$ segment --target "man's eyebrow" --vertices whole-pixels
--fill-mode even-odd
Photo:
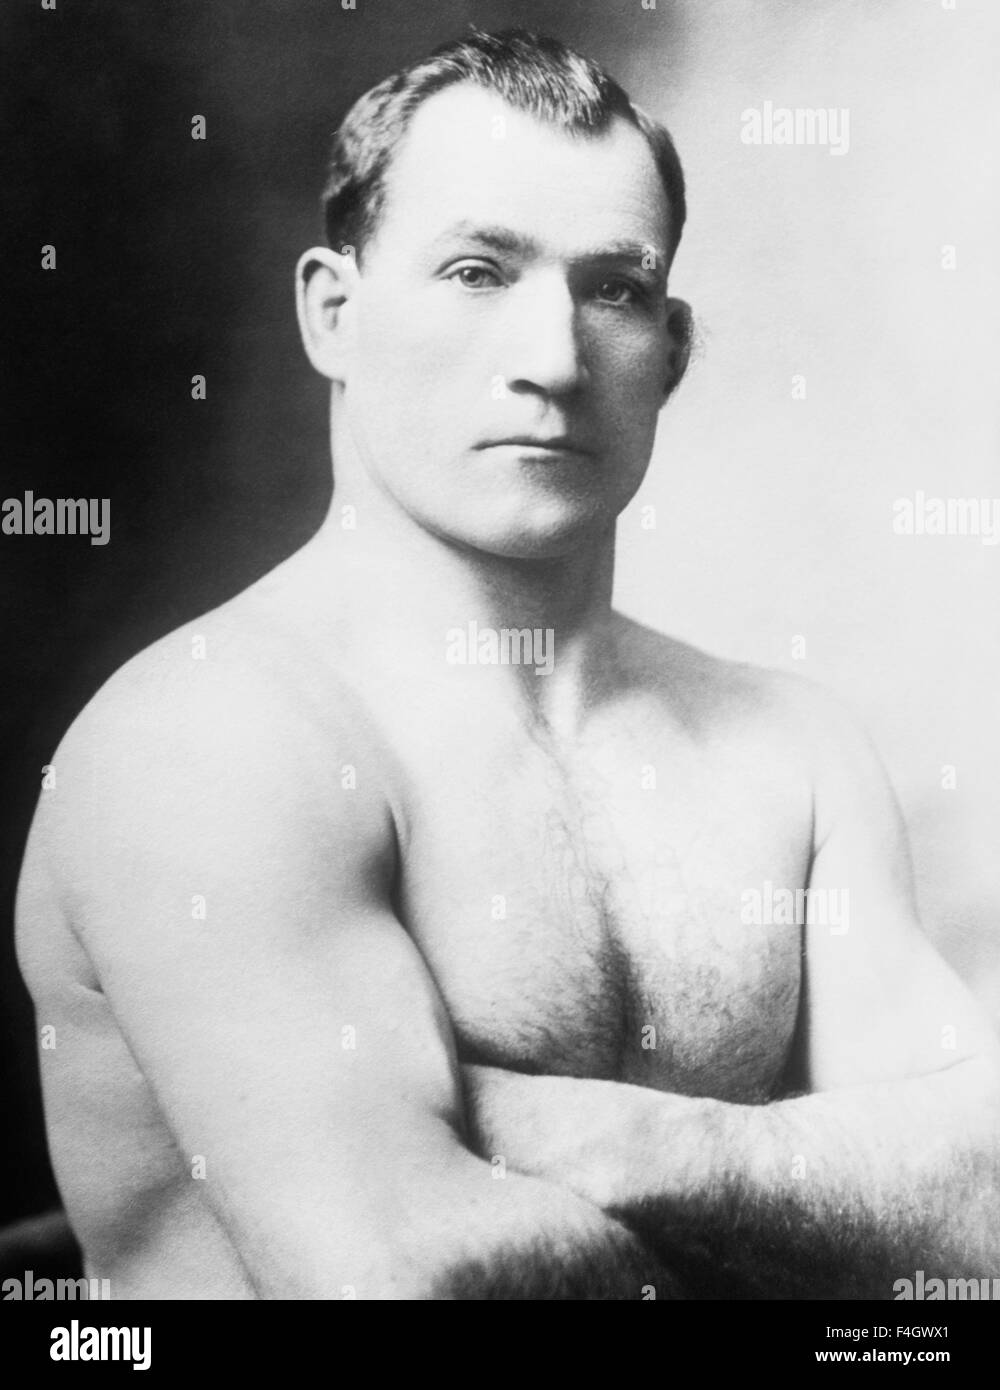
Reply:
[[[463,220],[448,227],[432,240],[431,249],[437,250],[457,241],[477,244],[500,253],[529,255],[538,251],[540,246],[534,238],[500,225],[485,225]],[[657,270],[666,268],[666,256],[663,248],[655,244],[629,240],[608,242],[576,253],[571,258],[573,262],[582,264],[612,261],[628,261],[645,269]]]
[[[665,270],[667,262],[663,248],[655,244],[630,241],[610,243],[583,254],[577,259],[598,262],[606,260],[627,261],[648,270]]]
[[[504,226],[479,224],[471,221],[463,220],[449,226],[434,239],[431,245],[435,249],[455,241],[474,242],[499,252],[516,252],[529,253],[538,250],[537,242],[533,239]]]

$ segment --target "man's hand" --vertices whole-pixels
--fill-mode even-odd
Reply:
[[[694,1127],[707,1138],[711,1110],[719,1104],[612,1082],[560,1076],[529,1075],[492,1067],[468,1065],[462,1067],[471,1147],[487,1160],[500,1156],[514,1171],[559,1183],[606,1210],[625,1205],[628,1193],[636,1191],[638,1175],[630,1175],[630,1168],[645,1166],[645,1150],[650,1123]],[[679,1175],[674,1185],[680,1191]]]
[[[548,1174],[577,1192],[588,1187],[590,1199],[602,1206],[607,1195],[602,1189],[595,1173],[588,1171],[587,1158],[593,1147],[590,1122],[598,1114],[588,1095],[604,1083],[557,1076],[534,1076],[485,1066],[462,1066],[471,1146],[480,1156],[489,1160],[500,1156],[511,1170],[534,1176]]]

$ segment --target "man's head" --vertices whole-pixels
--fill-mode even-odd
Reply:
[[[416,111],[430,97],[460,83],[471,83],[516,109],[567,133],[584,137],[602,133],[618,116],[643,134],[658,168],[671,216],[667,252],[671,261],[680,239],[686,215],[685,186],[681,165],[669,132],[634,105],[623,89],[597,64],[550,38],[514,30],[498,34],[477,34],[443,45],[427,57],[376,84],[350,108],[334,138],[328,181],[322,198],[328,242],[336,251],[350,245],[358,256],[377,227],[384,203],[386,173]]]
[[[334,384],[335,448],[352,452],[376,482],[422,525],[444,536],[498,554],[536,556],[566,553],[589,532],[606,529],[635,492],[648,464],[659,409],[685,370],[689,317],[686,306],[666,297],[666,279],[685,218],[683,174],[668,133],[639,112],[616,83],[592,63],[551,40],[516,32],[461,39],[375,87],[354,105],[338,131],[324,205],[332,250],[314,249],[299,261],[300,318],[310,359]]]

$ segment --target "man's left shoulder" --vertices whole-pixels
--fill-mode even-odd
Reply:
[[[799,674],[720,657],[695,646],[630,622],[623,637],[633,670],[642,670],[649,690],[660,695],[695,740],[772,750],[775,757],[792,758],[802,771],[820,776],[827,769],[869,766],[878,757],[861,721],[849,704],[831,690]]]

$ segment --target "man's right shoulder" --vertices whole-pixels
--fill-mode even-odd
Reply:
[[[258,762],[286,761],[298,742],[305,745],[316,733],[307,700],[297,698],[293,676],[275,661],[270,640],[258,646],[210,620],[190,623],[170,633],[130,659],[107,680],[71,724],[52,761],[56,784],[63,780],[80,790],[79,776],[84,765],[92,775],[148,782],[152,778],[223,772],[228,758],[253,751]],[[333,698],[328,709],[328,729],[338,724],[339,703]]]
[[[329,668],[320,674],[285,635],[223,610],[175,630],[132,658],[109,679],[74,721],[51,759],[25,857],[25,876],[43,881],[65,899],[70,917],[81,881],[93,882],[95,861],[113,878],[156,853],[174,858],[182,874],[186,863],[201,859],[206,840],[214,846],[220,873],[268,847],[273,872],[293,861],[301,873],[303,844],[326,844],[361,859],[384,852],[392,841],[388,761],[362,702]]]

